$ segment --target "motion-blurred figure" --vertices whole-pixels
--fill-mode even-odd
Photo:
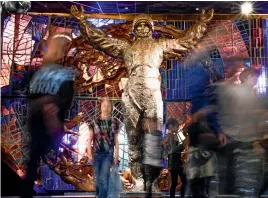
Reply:
[[[66,68],[55,62],[62,63],[64,59],[62,51],[62,47],[66,45],[66,39],[61,37],[53,37],[49,39],[47,51],[44,56],[44,64],[33,76],[30,83],[30,94],[33,98],[30,102],[29,106],[30,108],[28,118],[28,125],[31,137],[30,148],[30,153],[29,160],[27,164],[27,172],[26,177],[22,185],[21,197],[32,197],[32,191],[34,183],[37,177],[37,173],[38,163],[40,162],[40,158],[44,157],[50,150],[57,152],[64,133],[64,123],[65,111],[70,108],[73,100],[74,92],[73,83],[74,85],[75,72],[70,68]],[[53,53],[56,49],[57,53]]]
[[[192,90],[191,107],[192,120],[185,128],[189,136],[189,145],[186,169],[186,173],[189,185],[189,189],[194,198],[201,198],[209,196],[209,197],[213,197],[218,194],[217,190],[217,186],[212,186],[217,175],[217,161],[216,152],[219,147],[226,145],[226,137],[223,133],[219,124],[217,120],[217,114],[215,106],[211,105],[208,95],[206,93],[206,87],[210,84],[211,78],[209,74],[205,69],[201,68],[195,68],[195,79],[189,81],[190,85],[190,89]]]
[[[218,152],[219,160],[219,164],[220,194],[237,194],[243,197],[259,197],[263,179],[263,153],[258,152],[262,150],[258,142],[263,139],[264,134],[259,129],[259,123],[263,118],[265,111],[255,93],[253,87],[256,85],[259,74],[259,72],[253,68],[249,68],[244,70],[239,76],[242,85],[234,85],[229,82],[224,82],[212,85],[210,95],[211,95],[211,99],[218,107],[219,122],[222,129],[228,138],[226,147],[222,149]]]
[[[162,137],[162,132],[158,130],[157,129],[157,120],[155,119],[151,119],[146,118],[142,119],[142,126],[143,126],[142,130],[144,133],[143,157],[143,158],[142,162],[144,166],[144,179],[146,195],[146,198],[151,198],[152,196],[152,186],[154,181],[159,177],[161,169],[163,165],[163,158]]]
[[[183,198],[185,194],[186,178],[183,168],[183,164],[181,158],[181,153],[184,149],[183,145],[183,141],[185,138],[178,136],[180,137],[178,140],[177,136],[179,131],[179,123],[175,118],[171,118],[167,121],[166,125],[168,132],[163,141],[164,147],[167,147],[168,151],[168,167],[171,174],[171,178],[172,182],[170,188],[170,198],[175,198],[176,186],[177,188],[178,182],[178,176],[180,176],[182,185],[181,188],[180,193],[181,191],[181,197]]]

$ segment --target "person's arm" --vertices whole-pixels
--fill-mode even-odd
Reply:
[[[72,107],[73,104],[75,91],[74,90],[74,81],[64,81],[60,87],[59,95],[61,96],[60,106],[64,107],[62,108],[66,110],[67,110]]]
[[[87,149],[89,161],[91,163],[93,163],[93,157],[92,144],[94,136],[94,134],[93,130],[91,126],[89,126],[89,134],[88,145]]]
[[[168,141],[168,133],[163,139],[162,144],[164,148],[166,148]]]
[[[119,133],[115,134],[115,149],[114,164],[118,165],[116,164],[118,164],[119,156],[119,145],[118,134]]]
[[[115,132],[116,132],[114,137],[115,145],[114,161],[114,164],[118,165],[116,164],[118,164],[119,156],[119,140],[118,136],[119,132],[119,126],[120,128],[119,123],[117,120],[113,119],[113,122],[115,122]]]
[[[123,39],[116,38],[110,37],[102,30],[98,28],[95,27],[86,20],[86,16],[84,14],[84,10],[82,6],[80,11],[76,6],[72,6],[71,8],[71,12],[72,16],[78,20],[79,20],[79,25],[80,31],[84,38],[86,38],[90,43],[106,53],[115,57],[123,58],[123,51],[129,46],[129,42],[127,40]]]
[[[46,127],[49,134],[62,133],[64,132],[64,127],[63,122],[59,119],[58,114],[60,110],[58,106],[55,102],[55,96],[46,95],[36,99],[30,103],[30,117],[40,113],[42,116],[44,120],[44,123]]]
[[[213,133],[217,136],[221,133],[222,133],[222,130],[217,118],[218,112],[219,111],[218,106],[218,97],[217,93],[218,89],[217,88],[217,84],[213,84],[211,85],[206,87],[205,92],[204,90],[204,95],[208,102],[208,106],[201,110],[204,112],[204,116],[206,116],[209,127],[212,129]]]
[[[54,133],[63,133],[64,129],[64,125],[63,124],[60,120],[58,116],[59,109],[54,103],[50,103],[45,105],[44,104],[43,110],[43,114],[44,122],[49,132],[49,133],[53,134]]]
[[[227,143],[227,139],[223,132],[223,131],[218,121],[218,119],[217,117],[219,112],[218,103],[218,96],[217,92],[219,91],[218,88],[217,84],[212,85],[214,86],[210,86],[206,89],[205,94],[209,101],[209,106],[212,110],[207,115],[207,119],[208,125],[219,140],[221,144],[221,146],[223,146]]]

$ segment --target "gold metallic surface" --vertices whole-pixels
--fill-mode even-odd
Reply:
[[[77,162],[74,161],[72,155],[74,153],[79,155],[79,152],[77,150],[62,142],[60,147],[63,148],[63,151],[57,155],[56,155],[55,151],[51,150],[44,158],[44,162],[61,177],[62,180],[68,183],[73,185],[79,190],[90,192],[95,192],[95,184],[93,166],[88,164],[88,157],[84,156]],[[78,125],[81,120],[82,116],[80,113],[71,120],[65,120],[65,130],[66,134],[72,134],[73,137],[76,137],[80,134],[70,131],[74,126]]]
[[[171,182],[172,182],[171,179],[171,175],[169,170],[167,169],[162,169],[160,173],[159,182],[159,190],[162,191],[168,191],[170,190]],[[180,177],[178,175],[178,183],[176,189],[176,191],[179,191],[181,189],[182,185]]]
[[[152,18],[148,15],[146,14],[141,14],[137,16],[133,19],[132,30],[133,32],[134,30],[136,25],[141,22],[146,22],[150,24],[150,25],[152,29],[154,25],[153,22]]]
[[[75,83],[75,87],[77,91],[82,92],[86,91],[98,86],[106,84],[113,84],[120,81],[121,77],[128,77],[127,71],[125,65],[123,61],[119,59],[113,58],[109,56],[103,52],[95,50],[93,48],[87,40],[81,36],[73,39],[71,48],[76,48],[77,51],[74,56],[68,58],[68,65],[74,65],[79,71],[78,78]],[[104,30],[107,34],[111,35],[117,38],[125,38],[126,40],[133,41],[134,37],[129,33],[131,33],[132,23],[128,22],[124,24],[113,24],[107,25]],[[157,25],[153,28],[158,32],[161,33],[162,37],[176,38],[184,31],[176,29],[173,25],[161,26]],[[79,68],[82,63],[89,66],[93,65],[97,67],[103,76],[102,79],[90,77],[88,80],[82,77],[87,72]],[[161,65],[161,68],[166,69],[166,60],[173,59],[180,60],[182,56],[180,54],[173,52],[165,52],[164,55],[164,59]],[[97,74],[94,75],[97,76]]]
[[[179,30],[172,26],[164,27],[176,35],[172,38],[162,37],[155,39],[151,36],[154,29],[152,21],[148,15],[139,15],[133,22],[135,36],[132,40],[107,34],[104,30],[95,27],[86,20],[86,16],[82,6],[80,11],[76,6],[72,6],[71,13],[79,22],[80,31],[83,37],[92,45],[97,49],[102,51],[106,54],[124,62],[128,79],[122,97],[122,101],[125,112],[124,115],[129,144],[129,166],[136,185],[135,190],[143,190],[143,176],[140,163],[142,154],[142,150],[141,131],[150,132],[157,130],[162,131],[163,117],[163,103],[162,99],[160,74],[159,70],[165,58],[177,57],[176,60],[182,60],[186,54],[192,51],[206,30],[207,23],[213,18],[213,10],[208,11],[207,13],[203,10],[196,24],[185,30]],[[150,124],[145,129],[143,125],[144,121]],[[111,66],[111,63],[107,61],[106,67]]]
[[[95,186],[94,175],[93,166],[91,165],[87,165],[88,159],[87,157],[83,157],[80,161],[76,163],[70,158],[62,153],[59,154],[59,159],[56,161],[53,153],[49,153],[46,157],[45,161],[49,166],[51,168],[60,176],[62,180],[73,185],[79,190],[81,190],[89,192],[94,192],[95,190]]]

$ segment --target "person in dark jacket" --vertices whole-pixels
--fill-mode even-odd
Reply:
[[[203,198],[208,196],[211,197],[216,196],[218,192],[216,187],[211,188],[211,185],[217,182],[211,182],[216,179],[217,173],[217,161],[216,152],[218,148],[224,146],[226,143],[226,138],[222,130],[217,118],[217,110],[214,106],[210,104],[210,98],[207,93],[208,85],[210,84],[211,78],[205,69],[200,68],[196,71],[201,72],[192,76],[196,80],[191,80],[190,89],[192,90],[191,103],[191,107],[192,121],[187,125],[186,129],[188,133],[189,137],[189,145],[187,161],[186,173],[191,193],[194,198]]]
[[[181,192],[181,196],[182,198],[185,196],[185,192],[186,178],[183,168],[183,164],[181,158],[181,153],[184,149],[183,144],[183,140],[184,142],[185,138],[182,132],[179,132],[179,122],[175,118],[171,118],[167,121],[166,126],[168,132],[163,141],[164,147],[166,147],[168,151],[168,168],[171,174],[171,178],[172,182],[170,188],[170,198],[175,198],[176,186],[177,188],[178,182],[178,176],[180,176],[181,182],[182,184],[180,192]]]

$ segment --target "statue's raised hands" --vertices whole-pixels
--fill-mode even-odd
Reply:
[[[82,20],[86,18],[84,13],[84,9],[82,5],[80,10],[74,5],[72,5],[71,10],[71,14],[74,18],[78,20]]]
[[[200,21],[204,23],[206,23],[210,21],[213,17],[214,11],[212,8],[211,10],[210,10],[207,12],[204,11],[206,10],[202,10],[201,16],[200,17]]]

